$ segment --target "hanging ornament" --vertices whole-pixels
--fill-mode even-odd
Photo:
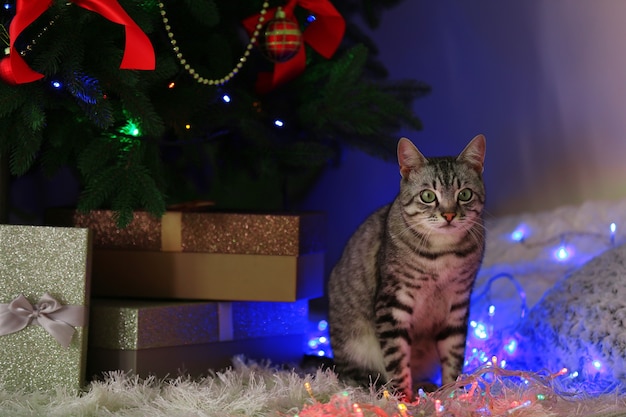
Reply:
[[[259,46],[267,58],[274,62],[285,62],[294,57],[302,46],[302,33],[300,30],[298,22],[287,18],[283,9],[279,6],[273,19],[268,22],[264,30],[259,38]]]
[[[342,39],[345,31],[345,20],[328,0],[288,0],[283,8],[277,8],[267,11],[267,18],[274,19],[279,10],[283,11],[286,19],[292,22],[296,22],[294,11],[295,7],[299,6],[311,12],[315,17],[302,33],[302,43],[306,43],[314,50],[326,59],[332,58]],[[273,72],[264,72],[259,74],[256,84],[256,91],[261,94],[266,93],[298,76],[306,67],[306,48],[302,46],[296,49],[295,54],[284,61],[275,61]],[[243,20],[243,25],[249,34],[254,35],[259,18],[257,14]]]

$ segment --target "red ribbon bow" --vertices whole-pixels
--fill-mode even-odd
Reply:
[[[294,10],[297,4],[315,14],[315,20],[309,24],[303,33],[303,40],[321,55],[328,59],[333,55],[342,40],[345,30],[345,20],[328,0],[288,0],[287,4],[282,8],[287,18],[294,19]],[[267,93],[277,86],[291,80],[299,75],[304,70],[306,62],[305,48],[301,47],[295,56],[286,62],[276,63],[273,72],[260,73],[257,79],[256,90],[260,93]],[[253,34],[259,19],[259,14],[244,19],[242,23],[249,34]],[[277,8],[268,10],[265,20],[270,21],[275,15]]]
[[[99,14],[111,21],[124,26],[126,38],[124,54],[120,68],[125,69],[140,69],[151,70],[155,68],[155,55],[149,38],[124,10],[116,0],[70,0],[76,5]],[[16,0],[16,14],[12,20],[9,28],[10,46],[10,55],[0,60],[0,72],[5,81],[15,84],[29,83],[41,79],[43,75],[31,69],[15,48],[15,41],[19,35],[51,6],[53,0]]]

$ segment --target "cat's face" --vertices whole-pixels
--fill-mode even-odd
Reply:
[[[407,221],[417,231],[433,236],[439,235],[454,237],[465,236],[481,219],[485,198],[485,192],[482,176],[485,151],[485,138],[480,134],[472,140],[458,157],[425,158],[409,140],[401,139],[398,146],[398,157],[402,178],[400,190],[400,198]]]

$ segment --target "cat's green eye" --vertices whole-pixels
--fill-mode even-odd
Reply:
[[[458,200],[462,202],[466,202],[470,200],[472,198],[473,194],[473,192],[468,188],[464,188],[466,189],[461,190],[458,195]]]
[[[423,190],[420,194],[420,199],[425,203],[431,203],[435,201],[436,200],[436,196],[434,192],[430,190]]]

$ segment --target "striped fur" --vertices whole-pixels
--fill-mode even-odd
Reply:
[[[328,283],[330,336],[337,370],[341,377],[365,384],[373,382],[388,383],[411,399],[416,382],[434,381],[440,372],[443,384],[455,381],[463,367],[470,297],[476,275],[481,263],[484,249],[484,231],[482,217],[485,195],[482,174],[486,140],[480,135],[473,139],[458,157],[425,158],[408,139],[401,139],[398,145],[398,159],[402,176],[399,194],[392,203],[377,210],[362,223],[348,242],[341,258],[333,270]]]

